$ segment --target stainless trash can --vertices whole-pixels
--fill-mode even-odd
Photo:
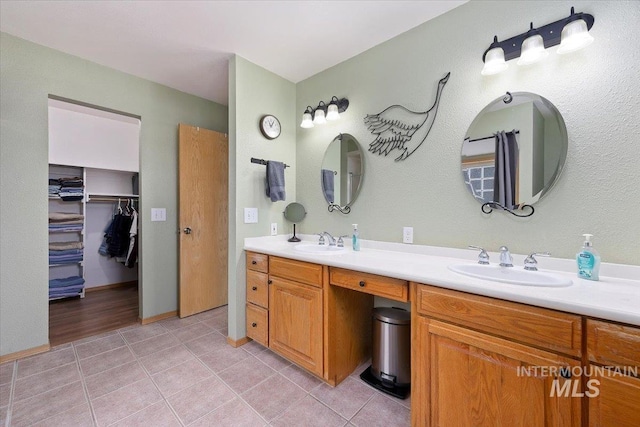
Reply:
[[[399,308],[379,307],[373,309],[373,336],[372,365],[360,376],[364,381],[383,391],[398,397],[405,398],[409,391],[411,374],[410,365],[410,350],[411,338],[410,315],[408,311]]]

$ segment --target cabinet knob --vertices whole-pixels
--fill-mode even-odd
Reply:
[[[363,280],[359,282],[359,286],[361,287],[365,287],[365,281]]]
[[[192,230],[190,227],[185,227],[183,231],[184,231],[185,234],[191,234]]]
[[[252,288],[253,291],[256,291],[257,289],[256,285],[255,287],[254,285]]]
[[[251,326],[255,328],[256,326],[257,328],[257,323],[254,322],[254,324],[253,322]]]
[[[269,279],[268,282],[268,284],[272,284],[272,280]]]
[[[251,264],[254,265],[258,264],[257,263],[257,261],[256,260],[252,260]]]

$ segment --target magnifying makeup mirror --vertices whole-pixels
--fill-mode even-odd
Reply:
[[[302,240],[296,236],[296,224],[303,220],[306,215],[306,211],[303,205],[296,202],[294,202],[287,205],[284,211],[284,217],[289,221],[293,223],[293,236],[287,241],[292,242],[299,242]]]

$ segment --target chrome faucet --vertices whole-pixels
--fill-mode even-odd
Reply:
[[[545,256],[547,257],[551,255],[549,252],[544,252],[536,253],[534,252],[529,255],[524,261],[524,269],[526,270],[533,271],[537,271],[537,260],[533,257],[538,256]]]
[[[467,247],[470,249],[475,249],[480,251],[479,255],[478,256],[478,263],[484,265],[488,265],[489,263],[489,256],[485,249],[481,247],[470,245]]]
[[[337,247],[344,247],[344,242],[343,238],[348,237],[348,235],[341,235],[343,236],[339,236],[337,243]]]
[[[500,254],[500,264],[498,264],[502,267],[513,267],[513,259],[510,253],[508,248],[505,246],[501,246],[500,249],[501,253]]]
[[[328,238],[329,242],[329,246],[336,246],[336,239],[329,233],[325,231],[321,232],[323,233],[319,233],[320,238],[319,240],[319,244],[324,244],[324,236],[326,236]]]

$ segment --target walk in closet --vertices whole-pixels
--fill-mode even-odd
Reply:
[[[91,298],[99,292],[116,287],[138,287],[138,259],[139,223],[139,139],[140,119],[130,115],[109,111],[59,99],[49,98],[49,299],[57,304]],[[99,300],[105,300],[104,293]]]

